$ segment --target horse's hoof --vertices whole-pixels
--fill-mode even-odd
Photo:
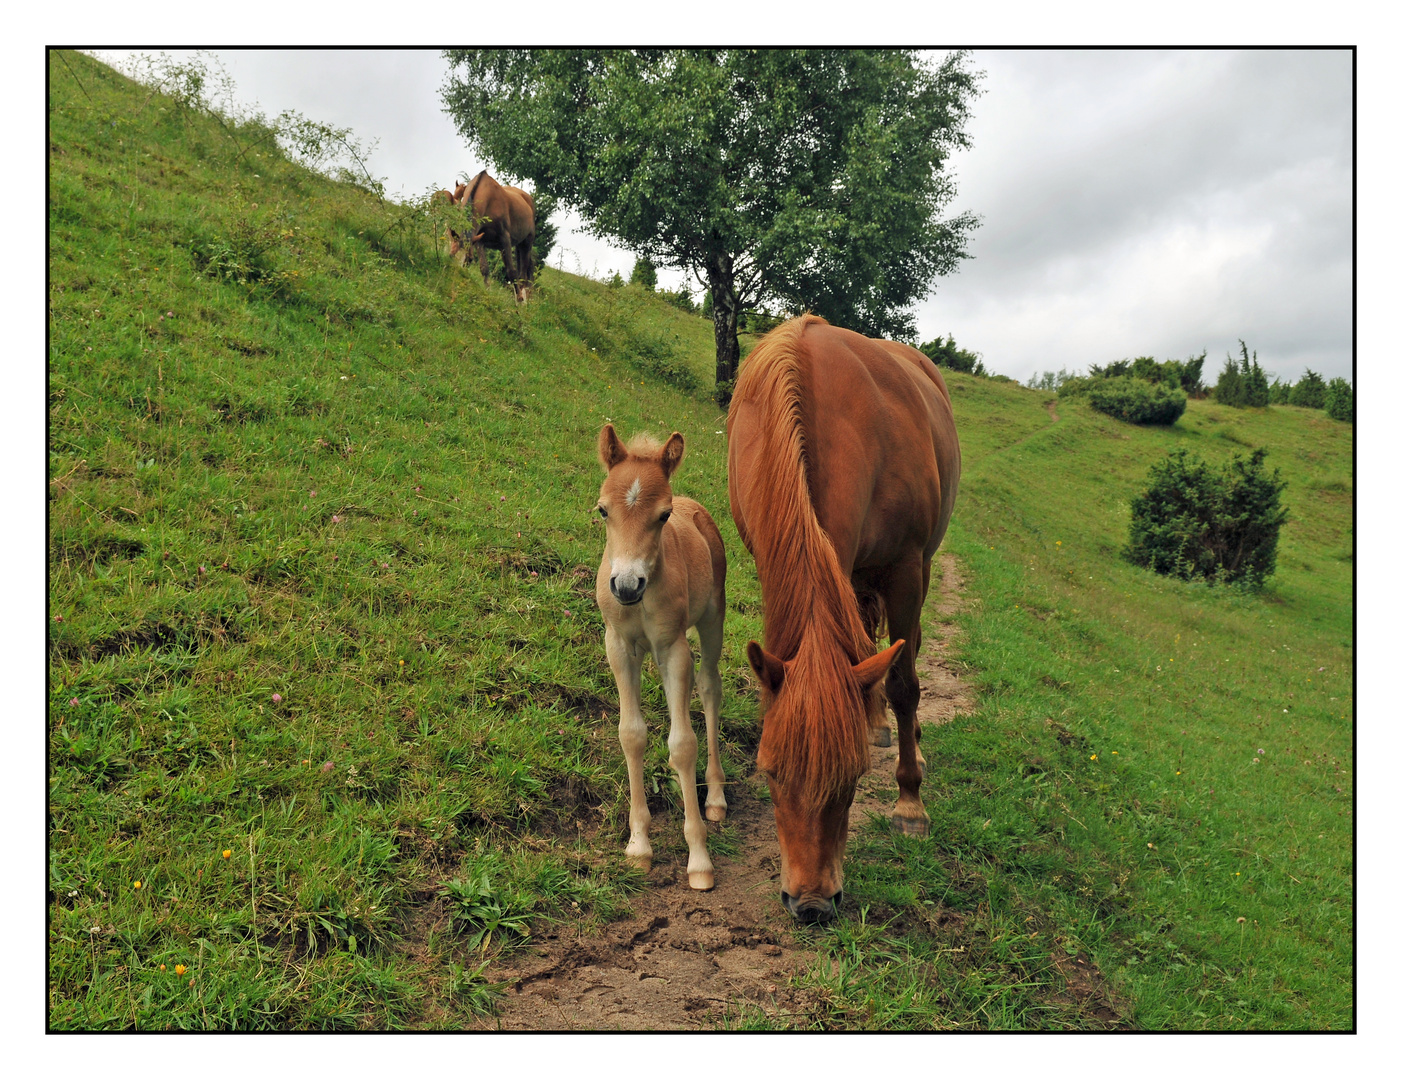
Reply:
[[[713,869],[704,871],[689,871],[688,875],[690,887],[695,890],[704,891],[713,889],[715,884]]]
[[[894,816],[890,819],[893,830],[905,834],[923,838],[928,836],[930,827],[928,819],[923,818],[898,817]]]
[[[872,728],[872,745],[879,747],[890,747],[892,743],[890,727]]]
[[[649,873],[652,867],[652,857],[650,853],[645,855],[629,855],[625,856],[626,862],[639,870],[644,874]]]
[[[715,822],[720,822],[726,819],[727,813],[727,806],[723,804],[714,806],[708,804],[705,808],[705,815],[708,820]]]

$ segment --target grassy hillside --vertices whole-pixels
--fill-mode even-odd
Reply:
[[[49,1021],[56,1028],[454,1027],[492,1007],[487,961],[547,920],[585,925],[615,916],[642,882],[620,862],[627,790],[592,584],[603,534],[591,512],[601,475],[592,447],[601,423],[688,439],[677,488],[711,508],[730,552],[722,751],[729,776],[749,775],[758,729],[742,648],[760,633],[759,587],[726,510],[723,419],[709,400],[712,327],[649,296],[547,269],[529,305],[451,265],[423,218],[288,163],[256,129],[231,127],[70,52],[50,63],[49,644]],[[849,890],[866,912],[813,941],[845,962],[819,981],[826,1010],[801,1021],[818,1026],[1094,1026],[1066,1005],[1059,959],[1085,954],[1105,973],[1123,1024],[1150,1027],[1347,1027],[1351,1022],[1352,430],[1301,408],[1243,413],[1196,402],[1172,430],[1136,430],[1084,409],[1020,387],[950,374],[966,470],[950,541],[972,581],[963,658],[985,695],[978,717],[924,734],[932,840],[921,843],[875,827],[853,841]],[[1214,460],[1262,444],[1290,482],[1277,578],[1258,596],[1160,580],[1120,560],[1131,499],[1152,460],[1181,444]],[[960,912],[956,931],[904,916],[936,908]],[[647,766],[668,798],[663,746],[655,740]],[[661,687],[645,676],[646,708],[661,716]]]

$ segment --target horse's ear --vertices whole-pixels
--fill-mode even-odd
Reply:
[[[600,433],[598,441],[598,457],[607,472],[627,458],[628,453],[618,436],[612,424],[610,423],[604,426]]]
[[[685,449],[683,436],[678,432],[674,431],[662,449],[661,466],[665,476],[670,478],[679,466],[683,458]]]
[[[905,644],[905,639],[900,639],[886,649],[854,666],[853,673],[864,690],[868,690],[885,678],[890,667],[896,660]]]
[[[784,681],[785,671],[784,661],[766,652],[757,642],[749,641],[747,648],[747,657],[756,677],[771,695],[777,695]]]

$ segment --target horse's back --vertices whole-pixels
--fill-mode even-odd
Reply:
[[[681,515],[691,522],[707,546],[714,588],[723,589],[726,576],[727,565],[723,541],[714,520],[704,506],[695,500],[682,496],[673,496],[672,511],[674,515]]]
[[[927,559],[939,544],[948,525],[958,481],[960,456],[948,391],[937,368],[919,351],[901,343],[872,339],[815,319],[805,319],[793,332],[805,468],[813,510],[846,570],[895,563],[917,550]],[[743,495],[746,471],[764,466],[756,405],[740,402],[732,428],[731,469],[740,475],[731,507],[745,538]]]

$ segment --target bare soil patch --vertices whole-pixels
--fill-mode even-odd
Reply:
[[[487,976],[508,986],[498,1016],[481,1021],[479,1027],[507,1030],[615,1030],[706,1029],[750,1006],[775,1019],[803,1014],[812,1003],[791,981],[817,959],[794,939],[794,923],[779,900],[779,853],[772,811],[758,777],[737,778],[728,786],[729,818],[725,829],[739,842],[740,854],[728,857],[711,847],[717,885],[707,893],[690,890],[685,876],[686,849],[678,819],[665,811],[653,815],[654,862],[646,890],[633,901],[633,915],[590,933],[578,927],[544,934],[527,947],[505,955]],[[971,691],[943,658],[950,648],[963,580],[953,556],[940,555],[940,576],[927,603],[925,638],[918,663],[922,692],[919,714],[923,725],[934,726],[974,707]],[[873,771],[862,779],[854,808],[853,827],[894,804],[896,749],[872,747]]]
[[[530,946],[504,955],[487,976],[507,987],[497,1015],[477,1022],[478,1029],[549,1031],[574,1030],[705,1030],[754,1010],[775,1021],[804,1015],[819,1004],[808,991],[792,987],[794,979],[819,959],[794,936],[795,924],[779,900],[779,853],[772,811],[758,776],[733,778],[728,786],[729,818],[724,827],[738,854],[728,857],[711,844],[717,885],[706,893],[689,889],[685,869],[687,855],[679,814],[653,813],[654,860],[646,889],[633,902],[633,914],[593,931],[577,926],[538,936]],[[939,577],[927,602],[923,643],[917,666],[921,683],[920,720],[924,727],[938,726],[975,709],[973,690],[945,658],[955,646],[958,631],[953,619],[960,605],[964,581],[953,555],[939,555]],[[1106,996],[1103,977],[1083,959],[1061,955],[1054,962],[1067,983],[1062,999],[1110,1027],[1118,1019]],[[861,779],[853,809],[852,829],[895,805],[897,748],[872,747],[872,771]],[[959,935],[962,915],[942,909],[921,913],[938,936]],[[714,837],[721,827],[707,823]]]

